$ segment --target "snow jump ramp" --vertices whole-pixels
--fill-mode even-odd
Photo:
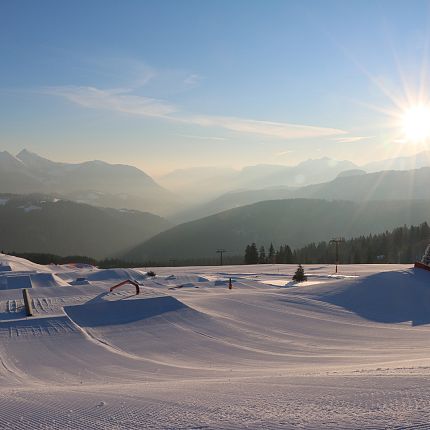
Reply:
[[[159,297],[113,301],[101,300],[96,302],[73,306],[66,306],[64,309],[65,313],[78,325],[85,328],[123,324],[128,324],[177,310],[187,308],[187,306],[178,300],[170,296],[161,296]]]
[[[8,271],[0,273],[0,290],[20,289],[27,288],[54,287],[60,287],[68,285],[68,284],[52,273],[48,273],[18,272]]]

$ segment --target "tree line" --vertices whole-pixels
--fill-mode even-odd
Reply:
[[[50,253],[24,252],[6,251],[1,249],[0,253],[2,253],[26,259],[35,263],[43,265],[56,264],[56,265],[69,264],[89,264],[103,269],[116,268],[131,268],[177,266],[210,266],[219,265],[219,256],[203,258],[185,259],[173,259],[166,261],[154,261],[150,260],[142,261],[131,261],[118,258],[107,258],[99,260],[88,256],[61,256]],[[243,257],[240,255],[224,256],[224,264],[229,265],[239,265],[243,264]]]
[[[393,263],[409,263],[421,259],[426,247],[430,242],[430,227],[426,222],[416,226],[395,228],[394,230],[378,234],[372,234],[349,239],[339,245],[339,259],[341,263],[348,264]],[[309,264],[313,263],[330,264],[335,262],[335,246],[328,242],[324,241],[317,243],[311,243],[303,247],[292,250],[290,246],[285,244],[276,249],[272,243],[267,249],[263,246],[258,246],[254,243],[246,246],[245,255],[237,255],[227,256],[224,264],[265,264],[269,263],[284,264]],[[8,252],[8,254],[22,257],[39,264],[59,264],[80,263],[91,264],[102,268],[125,267],[149,267],[166,266],[167,262],[155,261],[140,261],[132,262],[114,258],[99,260],[85,256],[61,256],[44,253]],[[171,260],[167,264],[171,266],[202,265],[219,265],[219,257],[187,260]]]
[[[371,234],[349,239],[339,245],[339,262],[346,264],[398,263],[409,263],[420,259],[426,247],[430,242],[430,226],[425,222],[417,226],[403,226],[378,234]],[[271,242],[267,251],[263,245],[259,246],[255,243],[247,245],[245,251],[244,264],[289,264],[296,263],[307,264],[316,263],[329,264],[335,262],[335,246],[326,241],[311,243],[301,248],[292,250],[289,245],[285,244],[276,249]]]

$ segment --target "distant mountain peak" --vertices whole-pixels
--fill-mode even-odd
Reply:
[[[28,150],[29,149],[23,148],[16,156],[16,158],[21,159],[21,158],[32,157],[42,158],[42,157],[35,153]]]
[[[100,160],[96,160],[78,163],[68,163],[52,161],[24,148],[15,157],[6,151],[0,152],[0,192],[7,192],[17,194],[24,194],[37,192],[47,194],[52,193],[72,198],[90,193],[91,197],[83,200],[90,204],[101,206],[125,207],[152,212],[163,210],[170,210],[170,206],[179,202],[173,194],[160,186],[148,175],[136,167],[119,164],[113,164]],[[94,194],[100,196],[95,198]]]
[[[33,153],[32,152],[25,148],[21,150],[16,156],[18,159],[21,156],[34,155],[38,155]]]
[[[24,163],[28,165],[38,164],[58,164],[54,162],[24,148],[24,149],[19,152],[16,156],[16,158],[20,160]]]
[[[5,150],[4,151],[0,151],[0,157],[4,158],[8,158],[10,157],[15,158],[12,154]]]
[[[5,150],[4,151],[0,151],[0,161],[4,164],[17,165],[21,165],[23,164],[21,160],[16,157],[9,152]]]

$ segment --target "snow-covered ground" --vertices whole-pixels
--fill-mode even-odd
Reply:
[[[430,428],[430,273],[403,265],[361,265],[341,266],[339,274],[333,275],[333,266],[317,265],[304,266],[309,280],[297,286],[290,282],[296,266],[291,265],[155,268],[157,275],[154,279],[146,277],[146,269],[100,270],[86,265],[40,266],[21,259],[0,254],[0,429],[132,429],[153,428],[181,429],[256,428],[364,429],[385,428]],[[35,313],[33,317],[25,317],[21,288],[29,288]],[[108,288],[125,279],[133,279],[143,285],[137,297],[133,286],[122,287],[110,293]],[[227,288],[231,277],[233,289]]]

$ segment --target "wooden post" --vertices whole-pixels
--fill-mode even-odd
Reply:
[[[335,238],[331,240],[330,239],[329,244],[335,243],[336,248],[336,266],[335,271],[336,275],[338,273],[339,257],[339,244],[345,242],[345,239],[343,238]]]
[[[30,295],[28,291],[28,289],[23,289],[23,295],[26,312],[27,316],[33,316],[32,302],[31,301]]]
[[[229,289],[232,289],[232,280],[230,276],[229,281]]]

